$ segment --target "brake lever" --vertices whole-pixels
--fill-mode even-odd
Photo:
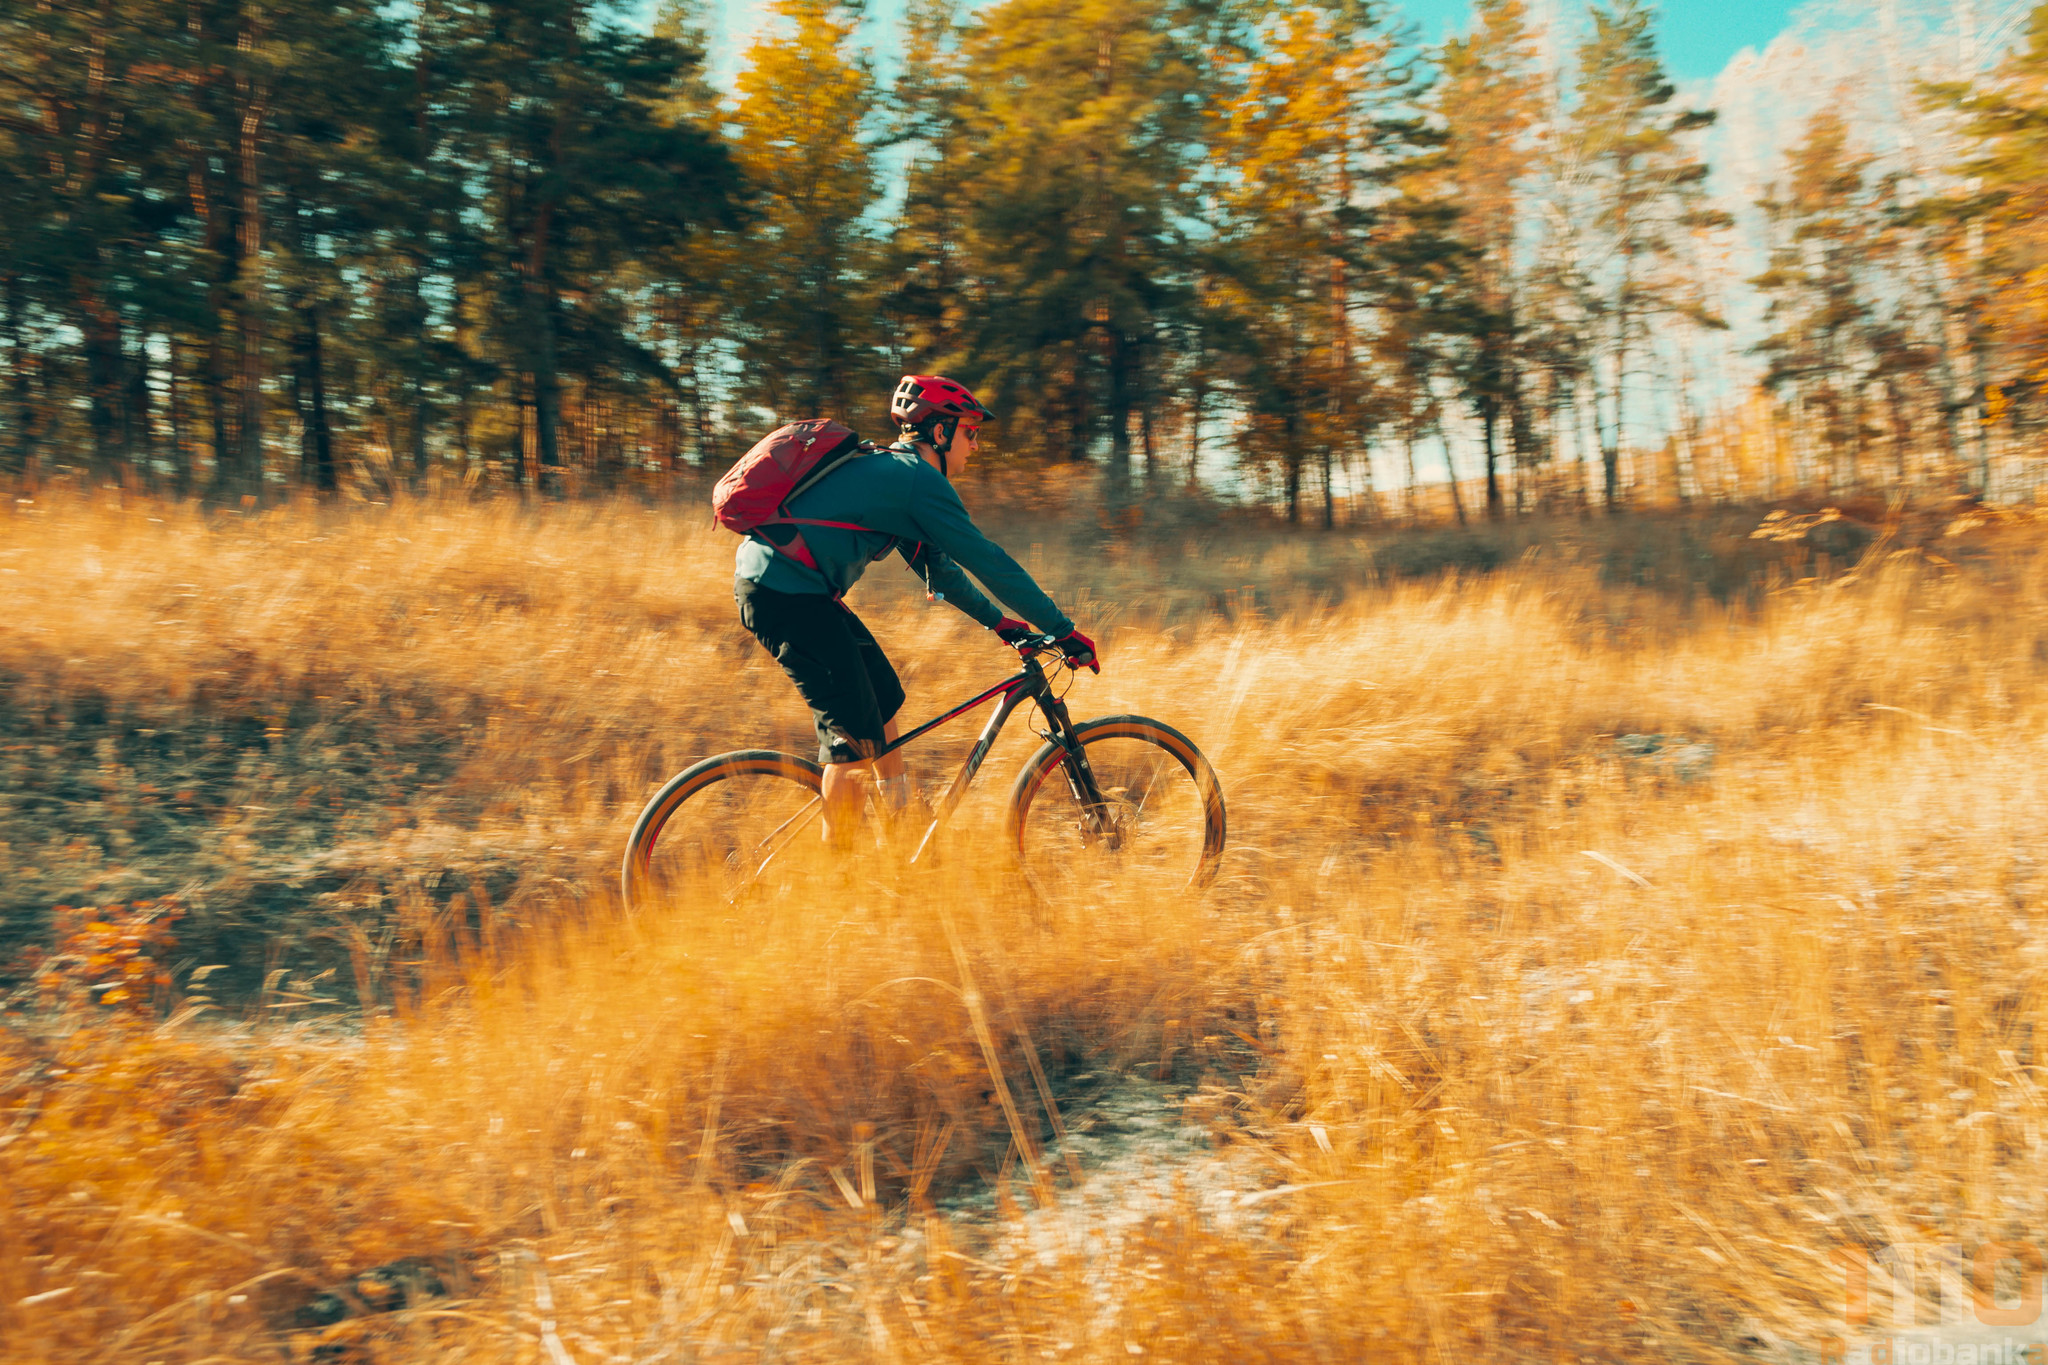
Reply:
[[[1047,652],[1059,653],[1064,661],[1064,653],[1058,649],[1057,638],[1050,635],[1041,634],[1017,643],[1013,646],[1022,658],[1033,658]]]

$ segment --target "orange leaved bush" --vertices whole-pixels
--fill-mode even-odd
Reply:
[[[24,954],[18,975],[28,978],[30,986],[16,996],[32,995],[50,1009],[88,1006],[153,1017],[170,986],[169,957],[178,942],[170,927],[186,913],[173,900],[166,898],[84,909],[61,905],[54,911],[54,948],[30,947]]]

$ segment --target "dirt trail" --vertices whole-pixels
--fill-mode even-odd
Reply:
[[[1066,1139],[1048,1143],[1042,1157],[1055,1192],[1052,1203],[1042,1205],[1021,1165],[1013,1165],[1002,1181],[958,1191],[938,1203],[953,1236],[972,1239],[976,1258],[1017,1274],[1047,1269],[1076,1254],[1089,1259],[1086,1281],[1107,1299],[1132,1245],[1153,1219],[1192,1211],[1209,1227],[1257,1238],[1275,1197],[1295,1188],[1282,1183],[1274,1162],[1250,1145],[1218,1143],[1208,1125],[1190,1118],[1186,1108],[1187,1087],[1122,1073],[1076,1079],[1097,1082],[1091,1095],[1062,1105]],[[904,1228],[906,1254],[923,1254],[924,1235],[913,1224]]]

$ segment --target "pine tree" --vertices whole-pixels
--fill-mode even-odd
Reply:
[[[756,40],[737,86],[738,161],[760,198],[742,273],[745,330],[742,348],[749,380],[743,396],[787,421],[826,415],[857,417],[885,396],[886,380],[881,377],[872,296],[876,243],[866,218],[880,191],[868,140],[877,104],[877,88],[864,59],[850,51],[855,15],[836,0],[778,0],[774,11],[785,23]]]
[[[1427,353],[1425,336],[1439,328],[1441,268],[1453,254],[1438,231],[1447,217],[1428,205],[1405,203],[1397,188],[1414,177],[1429,138],[1408,107],[1412,74],[1394,61],[1394,40],[1361,5],[1311,3],[1274,11],[1248,36],[1217,109],[1212,138],[1219,219],[1215,282],[1219,299],[1237,318],[1238,391],[1249,415],[1241,440],[1248,462],[1276,472],[1289,521],[1298,520],[1306,476],[1318,477],[1324,525],[1334,523],[1337,470],[1366,445],[1395,400],[1374,390],[1369,375],[1396,378],[1384,366],[1366,367],[1361,318],[1377,314],[1380,333],[1400,329],[1418,359]],[[1427,385],[1426,374],[1403,365],[1396,382]]]
[[[643,263],[649,322],[675,376],[675,455],[687,448],[698,465],[716,462],[727,453],[713,414],[726,397],[725,366],[732,339],[740,335],[743,309],[729,283],[740,277],[749,224],[743,219],[733,226],[710,226]],[[715,127],[721,119],[721,93],[707,80],[701,60],[707,46],[704,0],[667,0],[655,19],[654,34],[675,43],[688,60],[678,70],[660,110],[663,121],[677,126]]]
[[[418,475],[425,444],[422,394],[436,372],[421,285],[436,259],[428,222],[448,207],[449,186],[432,184],[423,173],[430,145],[425,124],[425,54],[435,51],[430,26],[437,6],[423,3],[414,14],[412,70],[398,64],[400,36],[388,13],[368,0],[286,9],[277,18],[290,54],[289,77],[279,83],[270,155],[273,224],[268,247],[275,314],[299,444],[298,475],[316,491],[333,491],[341,476],[329,377],[339,356],[353,351],[385,374],[404,373],[413,396],[414,471]],[[352,306],[354,293],[367,279],[373,302],[365,318]],[[381,309],[395,293],[412,303],[395,319]]]
[[[1359,112],[1351,92],[1385,57],[1387,42],[1348,23],[1349,15],[1320,6],[1300,5],[1276,13],[1247,35],[1240,59],[1221,73],[1230,84],[1214,106],[1216,120],[1209,139],[1215,170],[1219,249],[1212,253],[1217,299],[1237,321],[1237,388],[1248,418],[1240,433],[1240,460],[1277,478],[1288,521],[1299,522],[1306,474],[1340,437],[1327,420],[1341,405],[1353,376],[1348,276],[1354,258],[1349,224],[1340,217],[1354,207],[1348,179]]]
[[[208,493],[219,500],[260,499],[265,491],[266,380],[269,376],[271,176],[277,96],[292,89],[286,76],[292,57],[289,40],[279,27],[298,16],[295,7],[275,11],[256,0],[212,0],[187,11],[179,58],[193,122],[182,140],[201,249],[213,265],[208,284],[202,387],[206,396],[214,464]]]
[[[1873,174],[1875,156],[1852,148],[1847,121],[1837,109],[1820,110],[1809,122],[1803,140],[1786,155],[1786,177],[1761,203],[1777,235],[1768,270],[1751,282],[1769,299],[1767,319],[1776,330],[1756,348],[1770,363],[1763,383],[1772,390],[1790,389],[1799,435],[1818,430],[1830,484],[1860,484],[1864,478],[1863,453],[1872,430],[1865,397],[1879,372],[1883,276],[1893,249],[1887,222],[1892,197],[1887,184]]]
[[[545,482],[560,479],[564,372],[591,384],[603,371],[630,382],[673,382],[659,355],[637,339],[629,302],[618,293],[623,268],[681,246],[699,231],[729,223],[738,183],[729,155],[707,129],[668,117],[664,106],[693,57],[669,37],[631,33],[594,14],[579,0],[474,0],[462,9],[451,3],[443,31],[453,69],[444,105],[447,124],[437,153],[459,169],[464,183],[488,187],[482,198],[463,205],[463,251],[475,262],[477,341],[514,378],[521,418]]]
[[[146,333],[188,281],[194,263],[176,236],[184,202],[172,164],[178,137],[187,130],[178,102],[179,72],[172,59],[181,41],[179,17],[169,5],[100,3],[10,7],[0,14],[0,89],[5,91],[0,158],[6,202],[0,217],[0,243],[5,249],[4,299],[12,377],[8,418],[14,434],[11,464],[23,468],[37,443],[61,449],[58,429],[69,403],[34,399],[29,378],[33,370],[49,385],[63,380],[67,358],[51,344],[59,326],[76,330],[93,474],[109,478],[147,449],[151,434],[146,361]]]
[[[1004,440],[1025,449],[1079,461],[1106,439],[1112,502],[1128,497],[1133,419],[1152,397],[1164,324],[1187,302],[1188,179],[1197,151],[1197,81],[1189,45],[1191,16],[1172,0],[1004,0],[978,15],[962,46],[961,62],[972,77],[962,107],[961,155],[969,168],[953,199],[967,208],[962,252],[973,280],[963,374],[986,385],[1004,415]]]
[[[1981,250],[1952,252],[1958,265],[1978,271],[1973,331],[1984,362],[1978,403],[1986,410],[1999,403],[2029,407],[2048,389],[2048,3],[2033,10],[2026,46],[2013,54],[1994,77],[1975,88],[1951,85],[1932,88],[1932,97],[1962,112],[1973,153],[1962,170],[1978,187],[1972,193],[1926,207],[1922,218],[1941,220],[1981,235]],[[1988,458],[1979,475],[1980,485],[1989,483]]]
[[[911,372],[941,372],[958,367],[965,341],[967,273],[962,251],[967,208],[963,193],[969,177],[968,132],[961,113],[972,88],[959,48],[963,37],[958,0],[911,0],[906,15],[903,65],[893,89],[890,140],[908,152],[903,202],[891,231],[880,275],[885,283],[880,305],[891,326],[885,344],[895,353],[896,369]]]
[[[1524,183],[1534,171],[1537,155],[1532,132],[1539,119],[1542,76],[1536,68],[1536,34],[1530,29],[1525,0],[1477,0],[1471,34],[1446,44],[1432,104],[1448,132],[1444,169],[1430,188],[1462,213],[1455,233],[1473,248],[1469,269],[1469,336],[1455,366],[1464,393],[1480,423],[1483,442],[1488,516],[1497,519],[1505,514],[1497,464],[1503,416],[1518,465],[1529,458],[1534,437],[1525,407],[1523,312],[1520,259]]]
[[[1719,220],[1701,204],[1700,188],[1708,172],[1687,135],[1712,124],[1712,112],[1667,109],[1675,94],[1657,54],[1650,10],[1641,0],[1614,0],[1614,4],[1592,6],[1593,29],[1577,50],[1580,68],[1564,157],[1567,192],[1586,221],[1570,284],[1578,293],[1597,352],[1584,371],[1591,384],[1594,422],[1601,454],[1603,502],[1610,512],[1620,508],[1619,460],[1627,438],[1630,393],[1654,318],[1682,311],[1675,299],[1680,284],[1668,271],[1679,231]]]

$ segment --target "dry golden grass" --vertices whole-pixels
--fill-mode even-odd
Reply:
[[[1180,727],[1211,755],[1231,800],[1233,853],[1207,899],[1032,910],[997,854],[991,798],[970,805],[935,867],[806,865],[807,893],[744,916],[709,901],[626,918],[607,889],[623,833],[654,781],[704,753],[764,743],[800,748],[808,727],[785,683],[730,619],[729,540],[674,509],[438,505],[205,520],[192,510],[57,499],[6,522],[0,655],[20,728],[99,718],[98,815],[143,821],[135,729],[194,737],[227,715],[253,726],[198,816],[193,926],[221,946],[264,926],[206,920],[244,882],[278,886],[277,930],[327,942],[372,1008],[332,1023],[121,1022],[78,1013],[0,1027],[0,1347],[8,1362],[270,1360],[315,1291],[407,1256],[430,1260],[449,1293],[354,1321],[318,1350],[394,1360],[920,1359],[1211,1360],[1789,1358],[1846,1334],[1838,1251],[1884,1244],[2043,1240],[2042,1095],[2031,1041],[2042,998],[2041,757],[2048,732],[2048,561],[2021,535],[1966,575],[1910,556],[1735,611],[1618,588],[1543,556],[1491,577],[1359,590],[1327,607],[1282,591],[1329,542],[1214,535],[1188,571],[1255,588],[1261,611],[1167,610],[1136,550],[1103,567],[1025,525],[1002,528],[1086,622],[1108,619],[1105,675],[1078,682],[1075,715],[1135,709]],[[1060,1097],[1080,1071],[1167,1076],[1237,1164],[1243,1217],[1225,1218],[1190,1185],[1115,1236],[1079,1225],[1026,1247],[1014,1180],[988,1215],[942,1203],[1015,1162],[997,1084],[1048,1125],[1027,1053]],[[884,567],[862,604],[924,714],[1001,675],[1005,656],[956,614],[926,608]],[[34,855],[103,898],[145,892],[141,847]],[[400,764],[376,810],[334,809],[354,760]],[[1674,735],[1705,747],[1633,758],[1617,736]],[[1030,738],[1015,726],[982,783],[998,793]],[[911,763],[935,782],[970,739],[963,730]],[[302,981],[252,1003],[292,1006],[325,988]],[[966,999],[983,1000],[995,1054],[978,1047]],[[520,871],[480,904],[489,867]],[[408,792],[401,763],[435,756]]]

